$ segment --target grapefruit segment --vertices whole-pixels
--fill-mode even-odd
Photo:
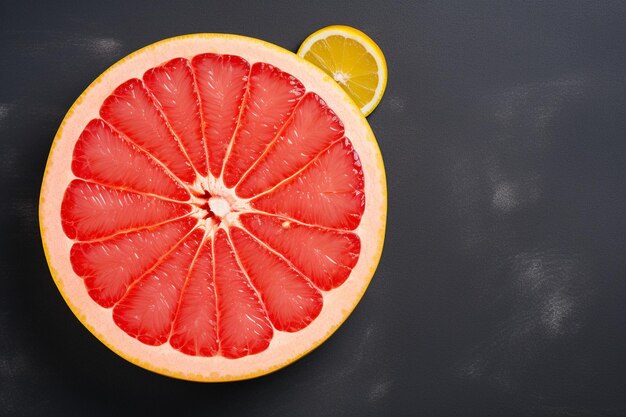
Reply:
[[[261,352],[267,348],[273,336],[273,330],[261,301],[237,261],[231,245],[224,229],[219,229],[215,236],[214,250],[215,282],[218,316],[218,335],[220,342],[220,353],[225,357],[233,359]]]
[[[170,344],[176,349],[188,355],[201,356],[215,356],[219,349],[217,337],[217,318],[214,282],[213,277],[213,265],[211,240],[207,240],[201,248],[195,260],[182,293],[181,298],[170,338]]]
[[[121,85],[105,100],[100,109],[100,116],[114,128],[140,147],[152,155],[171,171],[177,177],[190,184],[194,182],[196,175],[189,161],[169,129],[162,114],[158,110],[150,96],[139,79],[131,79]]]
[[[270,213],[289,217],[308,224],[347,230],[353,230],[358,226],[365,206],[364,181],[360,160],[349,139],[345,138],[336,142],[293,177],[285,181],[269,192],[253,199],[251,203],[254,208]]]
[[[331,144],[342,137],[344,133],[344,127],[336,115],[316,93],[307,93],[298,104],[293,113],[293,117],[289,120],[278,138],[269,148],[261,158],[245,176],[236,189],[238,197],[249,198],[269,189],[295,173]]]
[[[144,195],[119,189],[115,189],[82,180],[74,180],[70,184],[65,193],[61,209],[61,216],[63,228],[68,237],[77,240],[90,240],[103,238],[118,233],[154,225],[170,219],[177,218],[189,213],[192,208],[188,205],[165,201],[154,196]]]
[[[179,139],[190,160],[198,173],[205,177],[208,173],[206,148],[202,134],[201,118],[198,97],[195,87],[195,83],[191,69],[187,60],[182,58],[176,58],[160,66],[148,70],[143,77],[145,85],[155,98],[173,131]]]
[[[328,291],[341,285],[347,279],[358,260],[361,248],[360,238],[354,233],[303,225],[280,217],[261,214],[248,214],[240,214],[240,222],[248,231],[275,251],[283,256],[321,290]]]
[[[279,130],[284,124],[305,91],[304,86],[294,77],[269,64],[263,63],[255,63],[251,69],[247,96],[240,120],[226,164],[223,177],[224,183],[227,187],[234,187],[245,172],[250,168],[276,136]]]
[[[70,257],[71,264],[76,274],[83,278],[88,292],[92,299],[100,305],[107,308],[113,306],[125,293],[129,285],[137,279],[156,263],[159,259],[180,241],[195,225],[197,221],[189,217],[160,225],[156,227],[118,235],[106,240],[94,242],[75,243],[71,248]]]
[[[160,164],[150,156],[116,133],[103,121],[99,119],[92,119],[80,135],[74,149],[72,161],[72,172],[78,177],[106,185],[124,188],[134,191],[154,194],[181,201],[188,200],[190,196],[186,188],[169,176]]]
[[[181,291],[190,267],[197,252],[204,233],[200,230],[196,229],[170,252],[166,255],[156,267],[148,272],[132,285],[126,294],[113,308],[113,319],[118,326],[128,334],[149,345],[160,345],[166,342],[169,337],[180,297]]]
[[[224,159],[238,121],[249,76],[250,67],[247,61],[238,56],[208,53],[195,56],[191,61],[200,99],[202,120],[204,125],[203,130],[208,152],[210,172],[217,178],[221,173]]]
[[[320,313],[323,303],[322,294],[307,280],[275,253],[270,251],[246,232],[239,228],[233,226],[230,230],[230,235],[239,260],[252,283],[259,293],[274,327],[278,330],[290,332],[299,331],[311,323]]]

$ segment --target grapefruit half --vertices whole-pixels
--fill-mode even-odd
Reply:
[[[168,39],[143,48],[113,65],[88,87],[69,110],[54,139],[44,175],[40,199],[40,225],[44,249],[54,281],[74,314],[100,341],[128,361],[158,373],[189,380],[222,381],[251,378],[272,372],[298,359],[322,343],[344,322],[364,293],[378,264],[383,245],[386,216],[386,186],[382,158],[372,131],[357,106],[327,74],[291,52],[259,40],[235,35],[197,34]]]

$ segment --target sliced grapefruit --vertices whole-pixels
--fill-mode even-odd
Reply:
[[[378,264],[383,244],[386,214],[386,188],[382,159],[373,133],[357,106],[333,80],[311,64],[292,53],[263,41],[233,35],[199,34],[168,39],[139,50],[114,65],[89,86],[68,112],[53,142],[42,185],[40,204],[40,225],[44,247],[53,278],[70,308],[84,325],[107,346],[130,362],[161,374],[197,381],[223,381],[250,378],[277,370],[317,347],[341,325],[362,297]]]

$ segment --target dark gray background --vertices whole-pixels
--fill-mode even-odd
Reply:
[[[626,142],[626,2],[379,2],[308,2],[219,1],[153,2],[117,1],[36,2],[3,0],[0,6],[0,118],[1,233],[0,298],[0,416],[236,415],[293,416],[343,415],[366,416],[626,416]],[[228,32],[258,37],[293,50],[315,29],[337,23],[353,25],[371,35],[384,51],[390,68],[386,96],[369,119],[379,141],[387,168],[389,195],[388,234],[381,264],[364,299],[343,327],[319,349],[284,370],[256,380],[223,384],[200,384],[174,380],[145,371],[117,357],[82,327],[66,306],[51,279],[40,243],[37,214],[39,188],[50,143],[67,109],[86,86],[106,68],[130,52],[162,38],[193,32]]]

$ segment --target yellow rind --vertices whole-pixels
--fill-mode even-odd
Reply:
[[[51,161],[49,157],[44,171],[39,203],[39,222],[43,248],[52,277],[63,298],[73,313],[86,328],[101,342],[119,356],[131,363],[156,373],[179,379],[201,382],[221,382],[242,380],[254,378],[274,372],[294,362],[309,353],[320,345],[334,333],[343,323],[354,309],[363,296],[374,274],[382,253],[385,233],[387,206],[387,195],[385,171],[381,153],[377,142],[367,121],[363,118],[364,123],[367,129],[367,135],[365,139],[375,151],[376,166],[380,171],[382,195],[384,202],[381,212],[382,219],[375,250],[375,255],[370,261],[367,282],[351,309],[344,311],[342,319],[308,349],[277,365],[265,368],[257,369],[253,372],[236,375],[205,375],[176,372],[155,366],[139,358],[125,354],[107,342],[105,337],[89,324],[79,310],[66,295],[58,271],[52,266],[48,246],[44,238],[45,232],[42,219],[43,213],[42,207],[45,200],[43,192],[46,186],[47,175]],[[54,151],[58,139],[62,137],[64,127],[67,121],[75,110],[82,102],[89,90],[99,83],[105,75],[113,71],[124,62],[136,56],[151,50],[162,44],[182,39],[199,38],[211,38],[218,37],[243,39],[273,49],[278,52],[292,55],[303,64],[308,66],[314,71],[318,71],[321,79],[325,77],[330,78],[323,71],[304,59],[281,47],[258,39],[237,35],[209,33],[198,33],[173,37],[151,44],[132,53],[119,60],[105,71],[88,86],[72,105],[65,116],[56,134],[51,146],[50,155]],[[329,84],[343,92],[346,98],[346,103],[360,113],[360,109],[335,81]]]
[[[344,25],[332,25],[318,30],[307,37],[296,52],[298,56],[304,58],[304,56],[314,42],[313,41],[327,36],[328,32],[337,32],[353,39],[357,40],[371,48],[374,52],[374,57],[381,67],[382,78],[382,82],[379,95],[373,97],[373,99],[360,109],[364,116],[367,116],[374,111],[382,99],[387,84],[388,72],[385,56],[380,48],[368,35],[361,31],[352,27]]]

